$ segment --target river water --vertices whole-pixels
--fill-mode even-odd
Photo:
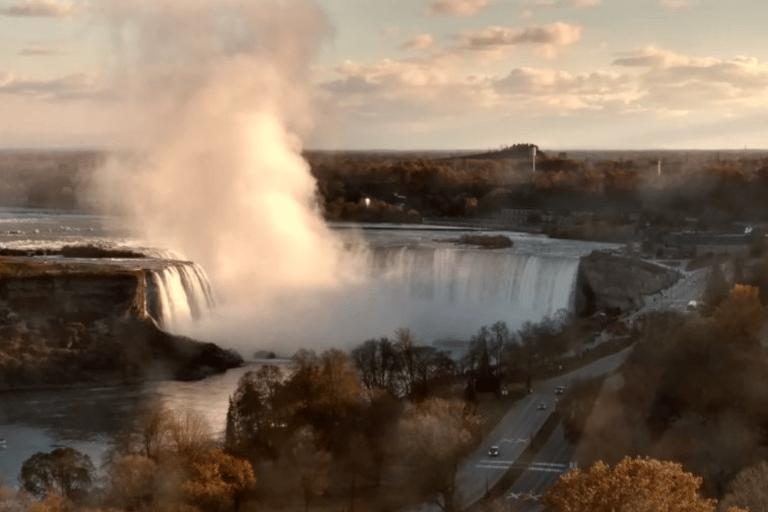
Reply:
[[[432,338],[466,328],[459,336],[475,330],[478,325],[499,319],[500,312],[523,311],[524,315],[508,317],[512,321],[538,318],[568,304],[579,257],[593,250],[613,246],[588,242],[554,240],[538,235],[504,233],[514,240],[514,248],[493,252],[457,247],[452,242],[465,231],[439,228],[380,225],[374,229],[360,230],[358,226],[338,225],[336,231],[352,240],[363,240],[375,247],[368,253],[370,272],[396,276],[386,282],[402,288],[394,298],[410,316],[404,318]],[[246,366],[197,382],[150,382],[139,386],[95,387],[67,390],[0,393],[0,438],[7,440],[0,444],[0,480],[17,487],[19,472],[23,462],[35,453],[61,446],[72,446],[89,455],[98,468],[122,430],[133,423],[140,406],[150,400],[159,399],[173,409],[193,408],[203,414],[216,435],[223,435],[229,398],[242,374],[266,362],[250,361]],[[119,228],[119,221],[91,215],[17,209],[0,210],[0,246],[22,246],[79,243],[125,243],[128,234]]]

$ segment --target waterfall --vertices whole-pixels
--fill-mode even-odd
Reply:
[[[206,275],[200,266],[192,262],[176,261],[165,261],[162,269],[151,271],[152,288],[149,293],[155,292],[157,306],[154,313],[162,328],[176,333],[181,327],[205,316],[214,306],[215,302],[211,287]]]
[[[438,335],[466,335],[475,331],[480,326],[502,320],[514,327],[527,320],[538,321],[563,309],[572,311],[579,263],[579,258],[525,254],[508,251],[473,250],[460,248],[398,247],[373,247],[368,254],[368,267],[378,293],[391,293],[395,290],[401,290],[400,298],[412,312],[412,319],[420,330]]]

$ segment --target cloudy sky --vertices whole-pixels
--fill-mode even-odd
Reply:
[[[317,0],[328,18],[333,33],[311,67],[318,126],[305,142],[308,147],[344,149],[487,149],[520,142],[533,142],[544,148],[768,148],[768,38],[765,33],[765,0]],[[120,125],[118,102],[104,75],[110,47],[109,32],[98,23],[87,0],[0,0],[0,147],[82,147],[106,145]]]

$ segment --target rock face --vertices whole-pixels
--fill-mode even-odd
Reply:
[[[157,302],[157,286],[149,286],[153,272],[158,272],[158,261],[126,265],[112,264],[111,260],[71,261],[57,259],[17,257],[0,257],[0,389],[20,389],[92,382],[131,382],[147,379],[195,380],[242,365],[241,355],[214,345],[171,334],[161,329],[156,315],[151,315],[152,304]]]
[[[575,304],[575,312],[581,316],[587,316],[599,311],[628,312],[642,305],[642,295],[655,293],[673,284],[680,277],[677,272],[665,267],[637,259],[625,257],[601,251],[595,251],[581,259],[577,278]]]

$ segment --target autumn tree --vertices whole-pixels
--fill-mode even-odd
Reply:
[[[332,483],[333,455],[319,446],[320,440],[316,432],[309,426],[304,426],[297,430],[283,445],[279,457],[273,461],[267,461],[259,466],[259,477],[263,482],[263,489],[274,500],[285,499],[288,505],[300,500],[306,512],[316,499],[324,495]]]
[[[111,487],[107,498],[109,504],[124,510],[137,510],[150,504],[155,498],[155,480],[158,469],[158,465],[155,460],[141,455],[128,455],[113,461],[110,467]]]
[[[587,470],[575,470],[561,477],[546,493],[543,498],[544,505],[557,512],[714,512],[714,501],[702,498],[699,492],[703,479],[684,471],[681,464],[672,462],[664,462],[652,459],[631,458],[627,457],[622,460],[613,468],[600,461]]]
[[[233,456],[218,449],[213,449],[208,451],[196,461],[192,463],[189,469],[189,477],[182,487],[183,493],[186,501],[204,512],[233,512],[237,509],[243,495],[255,486],[256,478],[252,465],[248,461]]]
[[[282,387],[283,376],[279,368],[272,365],[264,365],[258,370],[248,372],[241,377],[234,393],[229,402],[225,434],[225,445],[228,450],[253,460],[265,457],[275,457],[278,449],[277,444],[283,421],[281,417],[282,411],[278,403],[277,397]]]
[[[759,289],[754,286],[737,284],[730,291],[724,300],[715,308],[713,316],[716,328],[733,340],[741,340],[753,345],[759,343],[758,339],[768,315],[768,311],[761,303]]]
[[[471,405],[463,401],[432,398],[411,407],[405,411],[400,422],[398,436],[399,453],[407,470],[405,474],[409,484],[416,485],[423,496],[433,497],[436,504],[446,512],[458,511],[457,494],[458,488],[456,479],[459,463],[476,448],[482,437],[482,421],[480,416]]]
[[[95,469],[89,456],[71,447],[62,447],[48,453],[42,452],[36,453],[23,464],[20,475],[21,484],[26,491],[38,497],[42,497],[51,492],[64,496],[69,499],[79,498],[89,490],[91,486]]]

